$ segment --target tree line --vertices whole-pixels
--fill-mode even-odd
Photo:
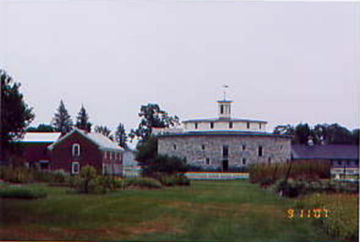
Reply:
[[[34,131],[41,132],[52,132],[56,131],[65,134],[75,127],[92,133],[92,124],[89,120],[89,116],[84,106],[82,105],[77,115],[75,125],[73,122],[62,100],[59,105],[50,124],[41,124],[36,127],[28,127],[33,120],[35,116],[33,109],[26,104],[22,94],[19,89],[21,84],[17,82],[5,71],[0,69],[1,91],[1,134],[0,161],[2,160],[4,151],[11,151],[11,141],[21,138],[25,131],[30,132]],[[120,121],[114,134],[107,126],[101,125],[95,125],[94,131],[102,134],[117,142],[121,146],[126,148],[128,139],[132,140],[137,139],[138,141],[137,150],[151,138],[152,128],[164,128],[179,125],[179,119],[176,115],[170,116],[166,111],[162,110],[158,104],[149,103],[141,106],[138,114],[140,121],[137,127],[126,134],[124,126]],[[306,144],[310,136],[315,144],[359,144],[359,129],[350,130],[337,124],[318,124],[311,128],[307,123],[301,123],[295,126],[289,125],[277,125],[272,133],[277,134],[283,134],[292,136],[292,144]]]
[[[355,129],[351,131],[344,127],[336,123],[332,124],[317,124],[311,127],[306,123],[300,123],[295,126],[289,124],[285,125],[279,125],[275,127],[273,133],[276,134],[281,134],[288,135],[292,136],[292,144],[307,144],[309,140],[312,140],[313,144],[359,144],[359,129]]]

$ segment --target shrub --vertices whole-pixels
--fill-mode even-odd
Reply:
[[[109,191],[113,191],[117,188],[118,188],[122,187],[122,183],[113,176],[98,176],[96,182],[96,186],[99,192],[105,193]]]
[[[144,167],[143,171],[143,175],[152,177],[154,174],[159,173],[173,174],[187,172],[188,168],[184,160],[174,156],[161,155],[157,155],[155,159],[151,161]]]
[[[16,183],[29,183],[33,181],[34,179],[32,172],[30,169],[23,167],[17,167],[3,166],[5,167],[1,167],[0,178],[1,179],[5,180],[4,181]]]
[[[19,187],[8,186],[8,187],[0,189],[0,197],[3,198],[10,198],[29,199],[34,199],[43,198],[47,196],[46,192],[41,190],[37,190]]]
[[[76,188],[78,192],[83,193],[91,193],[95,191],[96,190],[97,182],[97,175],[96,170],[94,167],[90,166],[86,166],[81,169],[79,176],[76,176],[73,181]]]
[[[123,180],[122,181],[122,187],[125,188],[132,187],[147,188],[156,189],[161,188],[161,184],[158,180],[151,178],[136,177],[134,178],[127,178]]]
[[[277,180],[286,178],[289,174],[289,178],[306,180],[311,181],[311,180],[326,179],[330,178],[330,163],[326,161],[309,160],[311,161],[294,161],[290,163],[284,163],[262,164],[258,164],[250,166],[250,182],[255,183],[259,183],[265,179],[267,179],[267,181],[272,180],[273,183]]]
[[[181,174],[177,174],[175,175],[163,175],[159,177],[159,181],[160,181],[162,185],[168,186],[185,185],[187,186],[190,185],[190,181],[185,175]]]

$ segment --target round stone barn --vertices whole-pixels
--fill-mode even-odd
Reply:
[[[154,129],[153,134],[158,137],[158,153],[181,158],[185,158],[187,163],[192,166],[201,168],[205,170],[220,170],[224,171],[231,170],[238,170],[246,167],[250,164],[264,163],[285,162],[289,161],[291,157],[291,137],[284,135],[277,135],[265,132],[267,121],[231,118],[231,100],[218,100],[218,118],[208,119],[198,119],[182,121],[182,129]]]

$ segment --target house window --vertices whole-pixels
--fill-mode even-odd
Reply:
[[[195,129],[198,129],[198,123],[194,123],[195,127]]]
[[[233,127],[233,122],[229,122],[229,128],[232,129]]]
[[[269,157],[268,160],[268,164],[271,164],[271,157]]]
[[[214,122],[211,122],[210,124],[210,128],[213,129],[214,127]]]
[[[209,165],[210,163],[210,159],[208,158],[206,158],[206,165]]]
[[[80,145],[78,143],[74,143],[76,144],[73,144],[72,149],[72,155],[75,157],[79,157],[80,155]]]
[[[176,144],[173,144],[173,148],[175,151],[177,147]]]
[[[246,163],[246,158],[242,158],[242,164],[245,165]]]
[[[203,151],[204,149],[205,151],[205,145],[204,144],[201,146]]]
[[[223,114],[224,112],[224,106],[222,105],[220,105],[220,113]]]
[[[259,146],[258,151],[258,155],[259,157],[263,156],[263,147],[261,146]]]
[[[223,148],[223,158],[227,158],[229,153],[229,147],[226,145],[224,145]]]
[[[260,122],[259,125],[259,129],[263,128],[262,127]]]
[[[251,128],[250,127],[250,122],[247,122],[247,129]]]
[[[79,162],[72,162],[72,171],[71,169],[72,174],[79,174],[80,167]]]
[[[244,143],[242,146],[242,150],[245,150],[246,149],[246,145]]]

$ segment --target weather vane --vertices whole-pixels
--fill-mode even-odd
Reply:
[[[224,91],[223,89],[224,96],[224,100],[226,100],[226,88],[230,87],[229,86],[225,84],[223,85]]]

